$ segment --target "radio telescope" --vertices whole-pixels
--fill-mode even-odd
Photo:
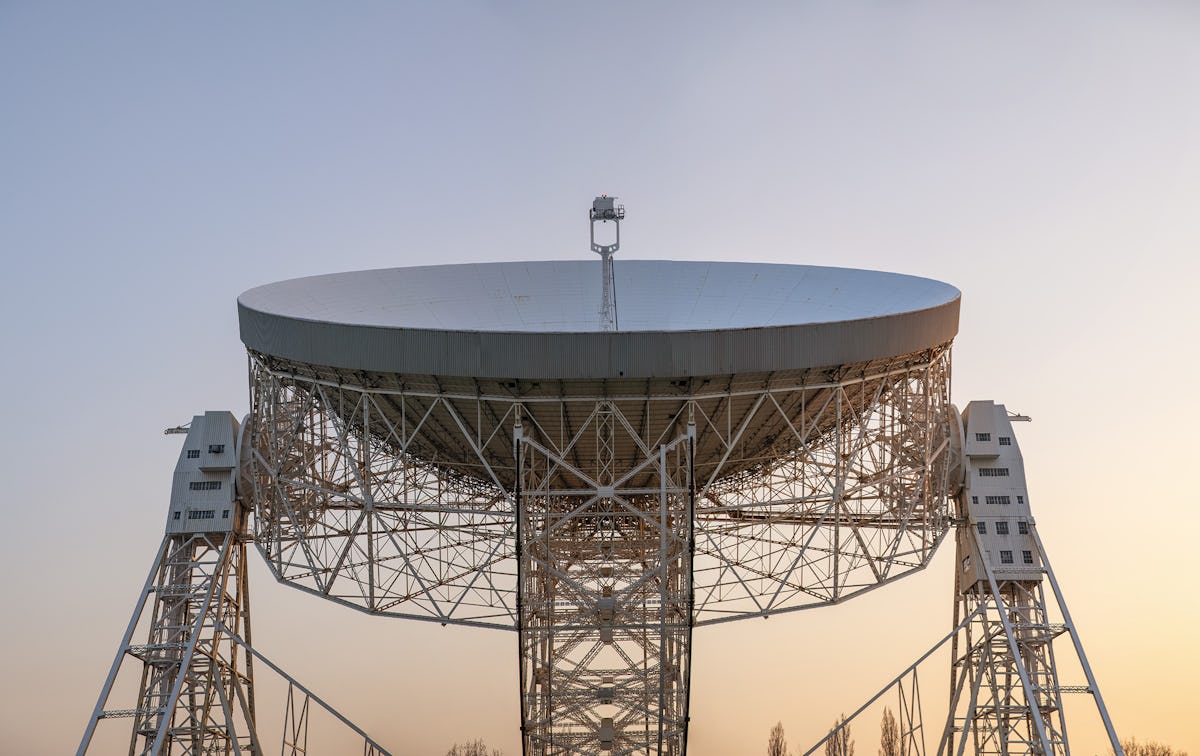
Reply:
[[[595,260],[444,265],[331,274],[270,284],[246,291],[238,300],[241,336],[250,358],[251,410],[241,425],[228,412],[196,416],[181,454],[164,542],[79,750],[85,753],[98,721],[120,715],[135,717],[130,753],[258,751],[249,659],[265,659],[250,645],[244,546],[252,541],[280,582],[371,614],[514,631],[520,667],[520,712],[524,754],[685,754],[693,633],[707,625],[830,605],[924,568],[953,525],[960,525],[959,550],[976,558],[960,577],[961,626],[994,647],[1002,626],[1011,647],[1006,670],[1026,671],[997,684],[997,655],[962,661],[964,680],[988,679],[996,702],[1005,684],[1007,710],[988,719],[975,682],[960,700],[973,708],[946,731],[1003,732],[1004,754],[1021,738],[1029,753],[1066,752],[1060,727],[1049,727],[1046,656],[1030,657],[1030,637],[1011,607],[1040,602],[1044,552],[1019,575],[993,571],[967,501],[994,481],[972,482],[987,458],[950,403],[951,344],[957,332],[960,293],[945,283],[906,275],[803,265],[629,260],[613,265],[624,208],[600,196],[589,214]],[[130,656],[145,666],[135,707],[106,709],[115,674]],[[967,414],[975,440],[1008,422],[1002,406],[984,402]],[[134,645],[133,632],[147,603],[154,605],[149,644]],[[1032,539],[1026,497],[1019,511],[986,513],[992,520],[1019,513],[1021,537]],[[617,241],[598,245],[595,226],[612,221]],[[356,729],[369,753],[383,749]]]

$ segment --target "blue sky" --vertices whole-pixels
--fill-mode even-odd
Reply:
[[[235,296],[269,280],[341,270],[454,261],[587,258],[585,211],[595,193],[618,194],[628,208],[621,257],[801,262],[892,270],[942,279],[963,290],[962,324],[955,351],[955,402],[990,397],[1036,418],[1020,430],[1037,517],[1120,731],[1198,751],[1200,731],[1183,703],[1195,699],[1197,607],[1188,596],[1200,499],[1191,481],[1200,263],[1200,6],[1188,2],[675,4],[294,2],[177,4],[0,2],[0,319],[7,432],[0,441],[4,475],[3,598],[11,619],[0,626],[0,747],[9,752],[60,753],[75,744],[158,541],[178,441],[160,431],[206,409],[246,410],[245,356],[237,337]],[[803,742],[872,692],[948,629],[951,592],[945,552],[926,573],[844,607],[697,635],[692,751],[698,755],[758,751],[776,719]],[[256,639],[382,738],[417,753],[441,753],[456,739],[479,737],[516,752],[516,639],[363,618],[275,586],[260,569],[254,589]],[[913,620],[887,644],[865,631],[827,668],[796,646],[821,648],[896,611]],[[1100,751],[1099,740],[1083,734],[1076,747]]]

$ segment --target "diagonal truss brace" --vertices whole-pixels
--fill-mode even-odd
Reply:
[[[1048,675],[1036,675],[1029,665],[1030,654],[1020,640],[1021,630],[1008,618],[1021,614],[1006,598],[1008,594],[989,567],[988,591],[978,597],[955,627],[802,755],[811,756],[889,692],[898,694],[901,714],[900,729],[903,754],[925,754],[919,703],[912,709],[912,695],[905,690],[906,682],[915,691],[919,666],[949,644],[966,646],[962,653],[955,652],[953,682],[946,725],[937,744],[937,756],[957,756],[993,752],[988,743],[999,744],[994,752],[1070,755],[1066,740],[1047,724],[1054,711],[1045,710],[1036,703],[1045,700],[1049,691],[1036,683]],[[1054,589],[1056,604],[1065,622],[1055,630],[1070,636],[1088,683],[1081,688],[1054,685],[1059,690],[1076,690],[1092,695],[1112,749],[1119,756],[1125,756],[1108,712],[1042,545],[1035,532],[1043,568]],[[1002,700],[1023,711],[1009,711],[1009,719],[1024,721],[1031,731],[1023,741],[998,738],[981,710],[993,706],[987,699]],[[1011,673],[1007,687],[1017,686],[1021,696],[1006,696],[999,670]],[[975,528],[967,523],[959,527],[974,534]]]
[[[111,750],[111,741],[96,741],[98,726],[107,720],[131,719],[128,752],[134,754],[263,754],[264,750],[256,712],[253,662],[257,660],[289,683],[282,749],[302,754],[306,746],[309,703],[314,702],[362,739],[365,756],[388,753],[357,727],[251,646],[249,593],[247,575],[247,512],[237,493],[240,454],[236,454],[239,424],[229,412],[211,412],[194,417],[176,468],[165,533],[78,748],[78,756],[95,749]],[[132,705],[114,706],[109,701],[130,687],[117,681],[137,677],[136,697]],[[148,614],[146,643],[133,642]],[[303,695],[300,707],[295,706],[296,690]]]
[[[294,753],[305,753],[305,748],[300,744],[307,740],[307,719],[310,703],[314,703],[363,739],[364,756],[390,756],[390,752],[376,742],[355,724],[277,665],[235,633],[226,629],[229,638],[257,660],[261,662],[287,682],[289,686],[286,716],[288,720],[284,734],[284,747],[293,749]],[[298,712],[295,707],[295,691],[299,692],[304,696]]]
[[[592,432],[575,434],[572,443],[595,443],[598,449],[596,471],[581,470],[570,461],[570,449],[553,448],[526,435],[520,422],[514,430],[514,448],[520,474],[515,498],[518,506],[519,625],[524,753],[542,756],[577,754],[680,756],[685,752],[690,671],[692,514],[691,455],[695,426],[684,435],[654,449],[642,446],[642,456],[627,467],[618,467],[612,453],[615,435],[631,431],[610,405],[599,403],[586,426]]]
[[[233,753],[262,752],[255,728],[253,669],[248,659],[231,641],[226,629],[231,625],[249,633],[248,599],[244,568],[245,545],[231,532],[222,533],[170,534],[165,535],[78,750],[80,756],[88,751],[99,723],[106,719],[133,718],[130,754],[205,753],[216,749]],[[141,679],[135,704],[127,708],[107,708],[119,672],[130,659],[141,661]],[[151,601],[153,605],[147,644],[134,644],[133,635]]]
[[[964,465],[966,485],[958,497],[955,599],[956,627],[804,755],[812,754],[891,689],[900,692],[902,753],[925,753],[919,704],[913,712],[913,696],[905,696],[904,684],[909,680],[915,693],[917,667],[946,644],[951,646],[951,692],[945,722],[937,747],[937,756],[1035,754],[1041,756],[1070,756],[1062,694],[1071,692],[1090,693],[1112,750],[1118,756],[1124,753],[1030,510],[1023,465],[1006,409],[991,402],[972,402],[965,414]],[[1061,685],[1053,641],[1065,635],[1071,637],[1071,648],[1086,678],[1086,685]],[[1043,594],[1043,578],[1052,586],[1053,604]],[[1052,622],[1049,614],[1055,607],[1062,621]]]

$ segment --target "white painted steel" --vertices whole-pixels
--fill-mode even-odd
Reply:
[[[686,751],[692,627],[834,603],[883,585],[926,565],[947,531],[950,482],[949,344],[957,330],[959,293],[943,283],[886,273],[781,265],[623,261],[615,266],[617,309],[608,330],[601,266],[579,262],[513,263],[368,271],[283,282],[245,292],[239,301],[242,337],[250,351],[252,398],[247,476],[255,505],[255,541],[278,579],[315,595],[374,613],[454,624],[518,630],[525,754],[593,756],[603,750],[645,756],[682,756]]]
[[[361,271],[280,282],[248,291],[239,300],[242,337],[250,352],[252,408],[242,441],[232,415],[214,412],[194,420],[176,478],[167,537],[80,747],[86,752],[98,720],[131,715],[148,751],[201,736],[198,724],[220,709],[225,729],[204,735],[233,749],[261,750],[248,694],[251,673],[199,649],[234,644],[283,675],[249,646],[243,553],[250,534],[277,578],[307,592],[376,614],[519,631],[524,751],[528,754],[686,754],[692,630],[698,626],[837,603],[927,566],[954,518],[948,505],[968,473],[959,504],[959,562],[952,699],[943,746],[971,726],[975,753],[1068,753],[1057,678],[1050,641],[1070,632],[1115,750],[1121,751],[1030,516],[1020,456],[1003,406],[973,402],[966,429],[949,403],[950,344],[957,330],[959,291],[938,281],[871,271],[766,264],[624,261],[614,269],[622,310],[611,313],[594,265],[582,262],[503,263]],[[237,513],[229,525],[183,526],[174,519],[208,502],[191,485],[218,480]],[[914,754],[922,728],[915,664],[890,684],[900,690],[901,737]],[[148,665],[135,709],[104,709],[125,655]],[[311,693],[289,680],[284,742],[302,740]],[[1049,623],[1040,581],[1048,573],[1066,625]],[[131,646],[134,629],[155,592],[150,644]],[[196,697],[201,676],[215,692],[201,707],[177,704]],[[1021,563],[1000,565],[991,552],[1013,548]],[[382,750],[354,726],[369,754]]]
[[[958,539],[954,629],[803,754],[813,754],[848,730],[854,719],[889,692],[899,693],[897,737],[901,753],[946,756],[1070,756],[1063,696],[1090,693],[1114,754],[1125,756],[1029,509],[1026,495],[1019,516],[1015,504],[1004,505],[976,499],[975,474],[982,465],[1009,464],[1012,490],[1026,491],[1023,467],[1010,417],[1004,406],[990,401],[975,401],[964,412],[966,442],[961,450],[965,466],[972,469],[958,502]],[[950,645],[951,685],[945,725],[936,744],[926,744],[926,733],[938,732],[926,727],[919,702],[918,666],[946,644]],[[1067,634],[1086,679],[1086,685],[1062,684],[1053,642]],[[1032,551],[1030,565],[1012,565],[997,558],[997,553],[1015,545]],[[1007,521],[1014,523],[1013,540],[994,532],[994,524]],[[1043,578],[1051,584],[1059,614],[1056,619],[1044,593]],[[1012,520],[998,519],[996,508],[1007,506]],[[1025,521],[1027,533],[1020,533],[1014,525]]]
[[[592,208],[589,212],[589,227],[592,251],[600,255],[602,262],[602,296],[599,314],[599,330],[609,332],[617,330],[614,269],[612,256],[620,247],[620,224],[624,216],[624,207],[614,207],[615,197],[602,196],[595,198]],[[598,222],[606,225],[611,221],[614,225],[614,238],[612,244],[602,244],[596,242],[596,226]]]
[[[569,260],[425,266],[336,273],[281,281],[248,290],[238,300],[243,307],[287,318],[376,327],[491,332],[594,332],[602,330],[600,311],[602,293],[598,262]],[[935,280],[887,272],[803,265],[649,260],[623,260],[614,264],[622,331],[682,331],[756,328],[876,318],[937,307],[958,299],[958,289]]]
[[[194,417],[179,456],[174,475],[166,530],[169,534],[230,532],[235,529],[236,504],[237,442],[241,425],[230,412],[209,412],[204,415]]]
[[[578,380],[687,377],[828,367],[895,357],[948,343],[957,332],[959,292],[945,283],[896,274],[836,268],[768,264],[624,260],[614,265],[617,332],[604,332],[600,262],[534,262],[436,266],[352,272],[290,280],[251,289],[239,298],[241,338],[252,351],[295,362],[352,370],[456,377]]]
[[[526,399],[386,389],[346,383],[336,386],[273,372],[256,358],[252,363],[251,448],[246,474],[255,508],[255,541],[278,579],[317,595],[377,614],[475,626],[516,628],[515,497],[531,495],[528,482],[520,485],[512,439],[519,417],[523,438],[562,463],[551,468],[550,494],[564,501],[588,489],[571,469],[590,475],[631,475],[622,487],[641,497],[658,485],[646,462],[652,451],[678,438],[690,422],[697,428],[689,448],[694,496],[694,622],[709,624],[821,606],[879,587],[925,566],[948,531],[950,478],[958,468],[950,453],[949,354],[944,348],[888,369],[840,381],[764,385],[743,395],[708,389],[615,401],[597,397]],[[657,551],[657,536],[644,547]]]
[[[165,534],[77,750],[77,756],[101,750],[111,752],[111,741],[97,742],[95,736],[102,721],[129,720],[128,753],[146,756],[265,753],[256,704],[252,656],[289,683],[283,753],[303,754],[308,727],[307,714],[310,700],[362,739],[364,756],[379,756],[388,753],[362,730],[250,646],[249,591],[246,572],[246,508],[232,493],[240,463],[235,444],[240,425],[230,412],[209,412],[194,417],[180,453]],[[218,493],[232,510],[230,517],[187,518],[185,512],[214,505],[202,497]],[[219,480],[223,488],[195,494],[187,483]],[[133,642],[140,627],[146,642]],[[300,707],[294,706],[296,690],[302,695]],[[136,689],[136,699],[124,698]]]

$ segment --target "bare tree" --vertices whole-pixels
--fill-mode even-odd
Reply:
[[[904,756],[904,745],[901,739],[900,729],[894,716],[890,709],[885,707],[881,721],[880,745],[879,756]]]
[[[856,746],[851,738],[850,726],[846,722],[844,713],[835,723],[834,728],[830,729],[832,734],[825,743],[825,756],[854,756]]]
[[[767,752],[768,756],[788,756],[787,745],[781,721],[776,724],[772,729],[769,736]]]
[[[1121,744],[1126,756],[1187,756],[1186,752],[1180,751],[1166,745],[1153,741],[1139,742],[1133,737],[1121,742]]]
[[[474,741],[469,741],[461,745],[455,743],[447,753],[446,756],[503,756],[502,750],[494,749],[490,751],[482,739],[478,739]]]

